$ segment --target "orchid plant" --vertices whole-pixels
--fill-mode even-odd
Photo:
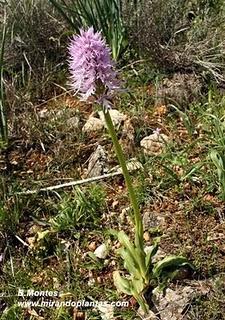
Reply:
[[[148,305],[144,297],[144,290],[149,286],[151,279],[162,279],[166,280],[169,276],[168,270],[170,270],[170,277],[176,268],[189,264],[185,257],[171,256],[167,257],[153,265],[152,260],[157,251],[158,246],[158,242],[154,243],[152,247],[144,248],[143,224],[139,206],[127,167],[124,155],[115,130],[110,114],[111,102],[111,94],[120,89],[119,83],[113,62],[110,56],[110,50],[99,32],[95,32],[93,26],[87,30],[80,30],[80,34],[74,36],[71,40],[69,47],[69,67],[71,75],[71,86],[75,92],[80,94],[80,99],[85,100],[94,95],[95,102],[99,105],[103,112],[109,133],[111,137],[118,160],[122,169],[134,215],[135,233],[134,241],[131,241],[124,231],[117,232],[118,239],[123,246],[118,250],[124,262],[124,266],[129,274],[125,277],[121,276],[121,271],[114,271],[114,282],[118,290],[129,295],[133,295],[145,312],[148,310]]]

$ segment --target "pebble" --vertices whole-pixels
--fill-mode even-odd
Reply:
[[[94,251],[96,248],[96,242],[91,242],[88,246],[88,248],[90,251]]]
[[[108,253],[108,252],[107,248],[105,244],[100,244],[102,245],[98,246],[94,252],[95,256],[99,258],[100,259],[105,259],[107,257]]]
[[[100,119],[93,117],[89,117],[87,121],[83,127],[82,130],[83,132],[89,134],[89,133],[98,132],[102,130],[104,126],[104,125],[101,119]]]
[[[143,237],[145,241],[150,241],[150,236],[149,232],[145,231],[147,232],[144,232]]]
[[[144,150],[144,153],[147,155],[158,155],[162,153],[165,148],[166,144],[169,142],[169,138],[167,135],[158,133],[153,133],[153,134],[146,137],[141,140],[140,145]]]
[[[118,127],[122,124],[122,122],[126,120],[127,116],[115,109],[110,109],[112,110],[109,110],[110,115],[113,123],[115,127],[119,128]],[[99,116],[105,127],[107,127],[104,116],[103,111],[99,111]]]

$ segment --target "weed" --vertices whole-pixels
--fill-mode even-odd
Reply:
[[[76,33],[78,33],[80,28],[85,27],[89,27],[93,26],[96,32],[97,31],[101,30],[107,42],[111,48],[113,57],[116,61],[120,57],[126,49],[128,44],[126,38],[126,34],[121,15],[121,1],[117,0],[96,0],[92,1],[88,0],[79,0],[75,1],[73,0],[69,3],[65,3],[64,1],[50,0],[50,1],[58,10]]]
[[[6,193],[5,195],[5,191],[2,187],[2,199],[0,199],[0,231],[7,235],[7,236],[12,235],[14,234],[18,227],[22,213],[22,206],[23,208],[22,201],[16,196],[11,196],[9,197]]]
[[[125,25],[128,26],[129,34],[131,40],[139,52],[141,56],[145,55],[151,60],[153,65],[155,65],[162,70],[170,73],[179,71],[183,73],[188,73],[191,71],[206,75],[221,83],[224,81],[224,64],[223,53],[224,31],[224,4],[219,0],[214,2],[215,6],[210,1],[185,1],[171,0],[166,2],[162,0],[142,0],[137,9],[133,1],[126,0],[124,6],[124,13]]]
[[[79,188],[75,189],[73,196],[68,196],[64,197],[57,207],[59,211],[58,215],[50,220],[53,229],[60,232],[65,231],[73,231],[77,229],[97,226],[99,222],[101,212],[104,210],[104,194],[101,188],[102,187],[94,186],[87,190],[83,190]]]
[[[224,117],[219,118],[216,114],[207,114],[209,125],[210,130],[209,135],[209,139],[211,143],[209,154],[210,158],[212,162],[216,168],[217,172],[218,182],[220,187],[220,191],[222,199],[225,200],[225,140],[224,136],[225,132]]]

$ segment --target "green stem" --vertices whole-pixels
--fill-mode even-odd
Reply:
[[[146,314],[147,315],[149,311],[149,307],[145,299],[145,297],[144,299],[141,295],[137,294],[133,294],[134,297],[144,312],[144,314]]]
[[[139,210],[139,206],[136,197],[132,184],[131,180],[130,175],[127,168],[126,163],[121,146],[118,140],[116,132],[108,109],[103,107],[103,111],[105,119],[109,132],[110,135],[113,142],[116,154],[123,172],[129,195],[130,200],[133,208],[134,213],[135,225],[135,243],[136,247],[141,249],[141,252],[144,252],[143,245],[143,227],[142,218]]]

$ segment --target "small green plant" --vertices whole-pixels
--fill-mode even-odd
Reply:
[[[177,256],[168,256],[156,263],[153,263],[153,258],[157,252],[158,248],[158,239],[156,239],[155,243],[151,246],[142,251],[131,242],[126,234],[122,231],[118,233],[118,238],[123,247],[118,250],[124,262],[124,266],[129,274],[127,277],[122,277],[119,271],[114,271],[114,282],[117,288],[123,293],[134,296],[145,312],[148,310],[148,306],[145,300],[144,295],[145,292],[149,287],[152,288],[158,284],[160,284],[159,288],[164,289],[170,279],[171,280],[175,276],[179,268],[184,266],[188,266],[193,269],[193,266],[189,263],[185,257]]]
[[[220,153],[214,149],[210,151],[210,157],[213,163],[216,167],[217,171],[218,180],[220,187],[221,196],[223,201],[225,201],[225,155],[224,153]]]
[[[97,186],[95,186],[85,191],[79,188],[76,188],[73,196],[67,196],[57,205],[58,215],[50,220],[51,225],[53,229],[59,232],[68,231],[73,231],[78,229],[81,227],[93,226],[94,225],[96,226],[99,220],[99,213],[101,212],[101,208],[104,208],[104,194],[101,188]]]
[[[181,111],[180,109],[175,106],[171,104],[171,105],[168,106],[172,107],[177,112],[182,119],[185,126],[190,137],[192,137],[195,130],[195,128],[190,116],[188,112],[187,111],[185,112]]]
[[[73,0],[69,2],[62,0],[49,0],[58,10],[69,24],[74,31],[78,33],[81,27],[88,27],[93,26],[96,31],[101,30],[107,42],[111,48],[113,57],[116,61],[125,50],[128,44],[127,41],[125,28],[122,21],[121,12],[121,0]]]
[[[16,304],[15,304],[10,307],[5,309],[0,319],[3,320],[11,319],[12,320],[23,320],[24,318],[21,313],[21,308]]]
[[[215,166],[217,170],[217,175],[222,199],[225,200],[225,125],[224,120],[225,122],[224,116],[220,118],[216,115],[212,114],[207,114],[207,118],[210,120],[209,127],[210,127],[209,136],[212,145],[209,154],[210,158],[212,162]]]
[[[21,205],[18,198],[16,196],[6,201],[0,201],[0,230],[6,233],[8,233],[13,234],[16,230],[18,226],[20,217],[21,215]]]

